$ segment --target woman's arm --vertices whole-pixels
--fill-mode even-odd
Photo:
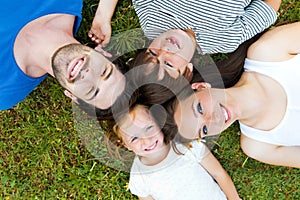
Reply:
[[[138,196],[139,200],[155,200],[155,199],[151,197],[153,196],[148,195],[150,196],[144,197],[139,197]]]
[[[248,155],[248,156],[261,162],[273,165],[286,166],[298,168],[300,168],[300,146],[279,146],[257,141],[250,138],[242,134],[241,137],[241,148],[243,149],[244,153]]]
[[[279,9],[281,4],[282,0],[262,0],[269,5],[271,7],[272,7],[277,13]]]
[[[241,199],[238,194],[236,189],[231,178],[230,177],[224,169],[219,162],[210,151],[208,153],[203,159],[200,164],[204,167],[207,171],[217,182],[224,193],[228,199],[229,200],[237,200]]]
[[[295,54],[300,53],[300,22],[295,22],[295,23],[279,26],[272,29],[263,34],[256,42],[249,47],[247,54],[247,58],[253,60],[269,62],[278,62],[287,60],[294,56]]]

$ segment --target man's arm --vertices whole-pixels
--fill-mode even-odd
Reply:
[[[104,47],[109,43],[112,31],[111,28],[111,19],[114,13],[115,8],[117,4],[118,0],[101,0],[99,3],[95,16],[93,20],[91,28],[88,34],[88,35],[91,39],[93,41],[101,47]]]
[[[230,177],[224,169],[219,162],[210,151],[203,159],[200,164],[204,167],[211,176],[215,179],[226,196],[228,200],[239,200],[241,199],[238,194],[236,189],[231,178]]]

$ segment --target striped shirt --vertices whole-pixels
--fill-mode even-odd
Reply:
[[[136,12],[139,18],[140,24],[145,34],[149,39],[153,39],[163,32],[167,30],[179,28],[184,29],[188,28],[194,30],[197,42],[204,54],[221,53],[226,53],[233,52],[240,44],[266,29],[276,21],[277,15],[274,9],[261,0],[175,0],[132,0]]]

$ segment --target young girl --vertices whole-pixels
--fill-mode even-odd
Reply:
[[[124,146],[136,154],[131,170],[130,176],[129,187],[130,191],[141,199],[149,200],[154,199],[158,200],[167,199],[193,200],[196,199],[240,199],[233,183],[229,176],[217,160],[202,142],[194,140],[188,146],[170,141],[171,136],[165,135],[153,119],[149,109],[141,105],[135,105],[129,112],[122,117],[118,124],[114,126],[114,132],[122,141]]]

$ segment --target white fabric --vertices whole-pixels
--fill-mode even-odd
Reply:
[[[177,144],[178,149],[186,155],[179,155],[174,152],[172,147],[167,157],[160,163],[154,166],[147,166],[140,162],[138,157],[135,158],[131,171],[130,176],[129,188],[132,193],[138,196],[143,197],[150,195],[156,200],[197,200],[204,199],[202,200],[226,199],[226,197],[219,186],[203,167],[199,164],[205,155],[205,146],[201,142],[193,141],[192,144],[192,148],[188,150],[184,145]]]
[[[276,12],[267,4],[261,0],[175,0],[132,0],[136,12],[140,20],[141,27],[148,38],[153,39],[166,30],[179,28],[184,29],[193,29],[196,35],[196,39],[204,54],[219,53],[226,53],[233,52],[240,44],[256,35],[264,30],[275,22],[277,18]]]
[[[252,128],[240,123],[240,127],[243,134],[250,138],[267,143],[286,146],[300,146],[300,127],[299,123],[300,117],[300,63],[300,53],[298,55],[289,60],[282,62],[260,62],[246,59],[245,64],[245,71],[254,71],[263,74],[272,78],[278,82],[283,88],[287,96],[287,103],[286,112],[284,117],[279,125],[273,129],[269,131],[263,131]],[[276,101],[276,99],[270,99],[270,101]],[[276,110],[273,110],[274,114],[276,114]]]

